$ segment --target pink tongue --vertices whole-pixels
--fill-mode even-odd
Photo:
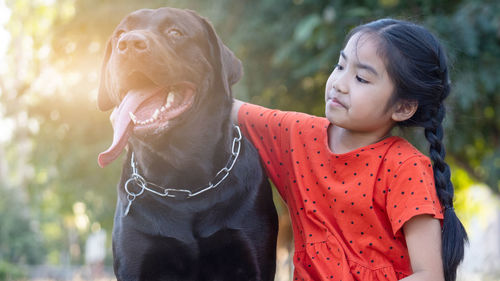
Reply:
[[[112,114],[113,120],[112,120],[114,132],[112,145],[107,150],[99,154],[98,159],[98,163],[100,167],[105,167],[117,158],[121,153],[127,144],[133,125],[130,118],[129,112],[135,113],[141,104],[155,93],[155,90],[142,91],[138,91],[133,90],[129,91],[119,106],[120,107],[115,108]]]

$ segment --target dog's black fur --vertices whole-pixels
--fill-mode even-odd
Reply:
[[[235,133],[229,116],[232,104],[231,85],[237,82],[242,74],[241,63],[222,43],[208,21],[191,11],[168,8],[154,10],[140,10],[126,17],[116,29],[121,35],[113,35],[109,42],[104,60],[98,100],[100,109],[105,110],[118,106],[129,86],[117,85],[130,83],[129,74],[132,70],[140,73],[156,84],[167,84],[180,80],[188,80],[197,85],[196,97],[191,108],[171,122],[168,129],[162,128],[146,134],[132,134],[128,140],[129,149],[118,188],[118,194],[113,233],[114,270],[118,280],[142,280],[146,281],[165,280],[273,280],[275,271],[277,224],[277,216],[272,200],[271,189],[260,164],[257,152],[250,142],[243,138],[239,157],[228,177],[218,187],[191,198],[164,198],[146,191],[133,201],[128,215],[124,215],[128,202],[124,184],[131,177],[130,157],[133,150],[140,174],[149,181],[170,188],[194,190],[206,186],[231,157],[231,146]],[[130,31],[143,32],[148,50],[140,54],[120,54],[116,48],[119,40]],[[171,42],[159,28],[164,25],[175,26],[182,32],[182,38]],[[135,68],[126,73],[126,68]]]

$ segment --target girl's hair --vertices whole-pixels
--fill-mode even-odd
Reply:
[[[450,92],[450,83],[446,55],[441,45],[436,37],[423,27],[416,24],[404,21],[391,19],[381,19],[357,27],[348,34],[347,40],[357,33],[373,35],[378,42],[378,54],[383,58],[389,75],[395,86],[393,102],[399,100],[418,103],[417,111],[411,118],[398,124],[400,126],[415,126],[424,128],[426,138],[430,144],[430,158],[432,159],[436,190],[440,201],[444,209],[444,219],[442,231],[442,255],[445,277],[445,281],[454,281],[456,277],[456,270],[464,255],[464,245],[468,239],[464,228],[454,211],[453,205],[454,189],[450,179],[450,168],[444,160],[445,156],[445,148],[443,142],[443,131],[442,122],[445,116],[445,108],[443,102]]]

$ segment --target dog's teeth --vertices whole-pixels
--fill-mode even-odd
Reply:
[[[157,119],[160,113],[159,109],[156,109],[152,116],[152,119],[155,120]]]
[[[169,92],[167,99],[167,101],[165,107],[167,108],[171,106],[174,101],[175,98],[175,94],[173,92]]]
[[[165,106],[162,106],[160,110],[161,112],[165,112],[166,110]]]
[[[131,112],[129,112],[129,115],[133,123],[136,124],[137,123],[137,119],[135,115]]]

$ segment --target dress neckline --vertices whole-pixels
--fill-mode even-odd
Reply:
[[[360,153],[361,152],[373,150],[378,147],[385,145],[388,143],[392,143],[396,141],[397,139],[401,138],[397,136],[390,136],[382,139],[372,144],[364,146],[358,148],[345,153],[336,153],[332,151],[331,150],[329,146],[328,139],[328,127],[333,125],[326,119],[325,119],[328,123],[328,125],[323,127],[322,134],[323,144],[326,150],[329,154],[330,155],[335,157],[336,158],[347,158]]]

